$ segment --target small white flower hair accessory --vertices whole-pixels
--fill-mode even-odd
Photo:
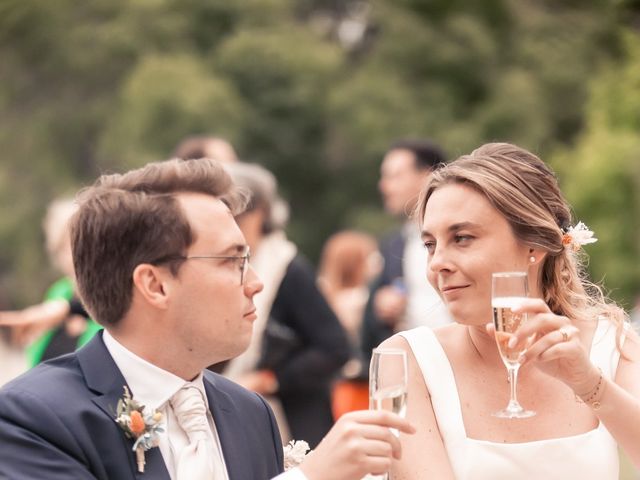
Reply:
[[[310,448],[307,442],[302,440],[299,441],[291,440],[288,445],[283,447],[284,455],[284,467],[285,471],[296,467],[302,463]]]
[[[594,237],[594,232],[588,229],[588,227],[582,222],[578,222],[575,226],[569,227],[565,230],[562,240],[563,245],[575,252],[579,250],[584,245],[597,242],[597,238]]]

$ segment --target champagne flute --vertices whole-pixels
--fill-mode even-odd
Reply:
[[[526,272],[499,272],[492,275],[492,305],[496,342],[503,362],[508,371],[510,386],[510,399],[506,408],[493,414],[494,416],[502,418],[527,418],[532,416],[536,413],[523,408],[518,402],[516,393],[518,373],[521,355],[525,353],[532,339],[524,339],[512,348],[508,344],[514,333],[527,318],[526,314],[514,314],[512,309],[520,304],[528,295],[528,278]]]
[[[407,375],[407,359],[406,352],[400,349],[375,348],[373,352],[370,367],[370,381],[369,385],[370,409],[390,411],[404,417],[406,413],[407,391],[408,380]],[[389,478],[388,473],[381,476],[367,476],[366,479],[378,479],[385,480]],[[395,429],[390,429],[394,435],[399,436],[399,432]]]

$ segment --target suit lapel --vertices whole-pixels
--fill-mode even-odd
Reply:
[[[115,424],[116,410],[117,404],[124,392],[123,387],[127,385],[125,380],[105,346],[102,337],[102,332],[98,332],[88,344],[77,352],[77,357],[87,385],[97,395],[91,399]],[[160,479],[171,480],[159,448],[154,448],[145,452],[145,472],[139,474],[135,460],[135,454],[132,449],[133,440],[126,438],[123,432],[119,431],[119,437],[118,441],[121,446],[120,453],[126,456],[127,461],[130,465],[132,472],[132,477],[141,480]]]
[[[247,451],[245,447],[248,443],[244,429],[239,426],[242,421],[230,397],[225,393],[216,388],[215,383],[205,375],[203,379],[209,405],[214,421],[220,442],[228,474],[229,480],[241,480],[253,478],[251,463],[247,458]]]

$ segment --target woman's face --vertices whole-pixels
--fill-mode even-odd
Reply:
[[[448,184],[437,189],[427,201],[423,222],[422,237],[428,252],[427,269],[427,278],[442,298],[457,323],[472,325],[480,325],[491,321],[491,280],[493,272],[508,271],[528,271],[530,248],[517,241],[506,219],[494,208],[484,196],[468,186],[457,184]]]

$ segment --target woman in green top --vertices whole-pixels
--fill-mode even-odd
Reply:
[[[29,366],[34,366],[41,362],[72,351],[88,342],[101,327],[90,318],[75,294],[75,285],[68,228],[70,219],[77,209],[75,203],[69,199],[55,200],[49,207],[43,224],[48,252],[52,263],[66,275],[54,283],[46,293],[44,302],[21,311],[0,313],[0,324],[16,326],[16,338],[28,341],[36,338],[25,348]]]

